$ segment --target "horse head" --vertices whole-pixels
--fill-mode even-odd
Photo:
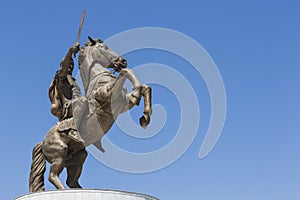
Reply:
[[[93,39],[92,37],[88,36],[88,40],[85,44],[85,45],[80,52],[80,57],[82,58],[86,56],[88,54],[90,54],[92,61],[99,64],[103,67],[106,68],[112,68],[116,71],[120,71],[122,68],[126,68],[127,64],[127,61],[111,49],[105,44],[103,42],[101,39]]]

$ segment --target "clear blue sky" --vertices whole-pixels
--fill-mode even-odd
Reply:
[[[32,147],[43,138],[56,119],[50,112],[50,102],[47,95],[48,87],[61,59],[69,47],[76,39],[79,20],[83,8],[88,9],[81,40],[82,45],[89,35],[105,39],[115,34],[129,29],[149,26],[169,28],[186,34],[202,45],[214,60],[223,78],[227,96],[227,112],[226,121],[221,137],[212,152],[203,161],[197,158],[210,118],[210,107],[209,96],[204,83],[187,62],[165,52],[151,50],[131,53],[124,55],[131,67],[146,63],[161,63],[173,67],[189,79],[192,85],[200,85],[195,89],[201,109],[201,119],[198,133],[192,145],[175,163],[161,170],[144,174],[135,174],[120,172],[105,166],[91,155],[87,158],[80,181],[84,188],[103,188],[135,191],[156,196],[163,200],[173,199],[214,200],[224,199],[233,200],[266,200],[299,199],[300,175],[300,88],[300,50],[299,1],[269,1],[214,1],[134,1],[75,1],[11,1],[1,2],[1,54],[2,76],[0,80],[1,95],[1,168],[0,175],[1,181],[0,200],[9,200],[28,192],[28,181]],[[163,105],[168,113],[167,125],[156,137],[148,139],[134,139],[123,134],[115,125],[107,136],[113,141],[126,149],[137,152],[164,146],[173,138],[180,118],[178,104],[174,95],[161,87],[153,85],[154,93],[152,102]],[[141,111],[137,109],[132,112],[133,119],[137,119],[134,114]],[[46,189],[53,188],[46,179]],[[61,178],[65,183],[65,172]],[[47,180],[48,170],[45,175]]]

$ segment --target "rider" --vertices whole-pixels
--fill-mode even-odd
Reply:
[[[49,97],[52,104],[51,107],[51,113],[57,117],[60,123],[59,124],[63,127],[61,131],[71,138],[77,142],[83,143],[84,142],[80,136],[75,125],[75,123],[72,117],[75,111],[76,113],[76,118],[77,122],[80,122],[84,113],[85,105],[87,105],[87,101],[85,97],[81,96],[80,89],[76,83],[75,77],[73,78],[72,74],[74,67],[74,62],[72,56],[77,54],[79,50],[79,43],[76,43],[70,47],[65,57],[61,61],[59,69],[52,80],[49,90]]]

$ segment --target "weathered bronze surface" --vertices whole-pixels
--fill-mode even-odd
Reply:
[[[58,118],[58,123],[51,128],[42,142],[38,143],[33,150],[29,189],[31,193],[44,190],[44,174],[47,160],[50,164],[49,181],[58,189],[63,189],[65,188],[59,179],[59,175],[66,166],[68,177],[66,183],[71,188],[81,188],[78,181],[82,171],[82,167],[87,155],[85,147],[92,144],[100,150],[104,152],[101,142],[102,137],[107,133],[115,121],[119,114],[127,111],[137,104],[138,106],[143,95],[144,99],[144,111],[139,124],[145,129],[150,122],[150,117],[152,112],[151,99],[151,87],[146,85],[142,85],[133,72],[133,71],[127,68],[127,61],[104,44],[102,40],[89,37],[89,39],[84,46],[80,48],[80,52],[78,59],[80,73],[84,88],[85,95],[82,96],[74,78],[72,77],[72,73],[74,66],[72,55],[76,55],[79,50],[79,43],[76,42],[68,51],[66,55],[61,62],[60,69],[56,72],[49,89],[49,97],[52,104],[51,109],[52,114]],[[132,91],[128,93],[123,83],[128,79],[132,84]],[[113,72],[108,69],[115,70]]]

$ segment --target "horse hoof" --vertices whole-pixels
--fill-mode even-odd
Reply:
[[[149,120],[145,120],[147,119],[143,116],[139,119],[140,125],[141,127],[145,129],[148,125],[150,122],[150,118]]]

